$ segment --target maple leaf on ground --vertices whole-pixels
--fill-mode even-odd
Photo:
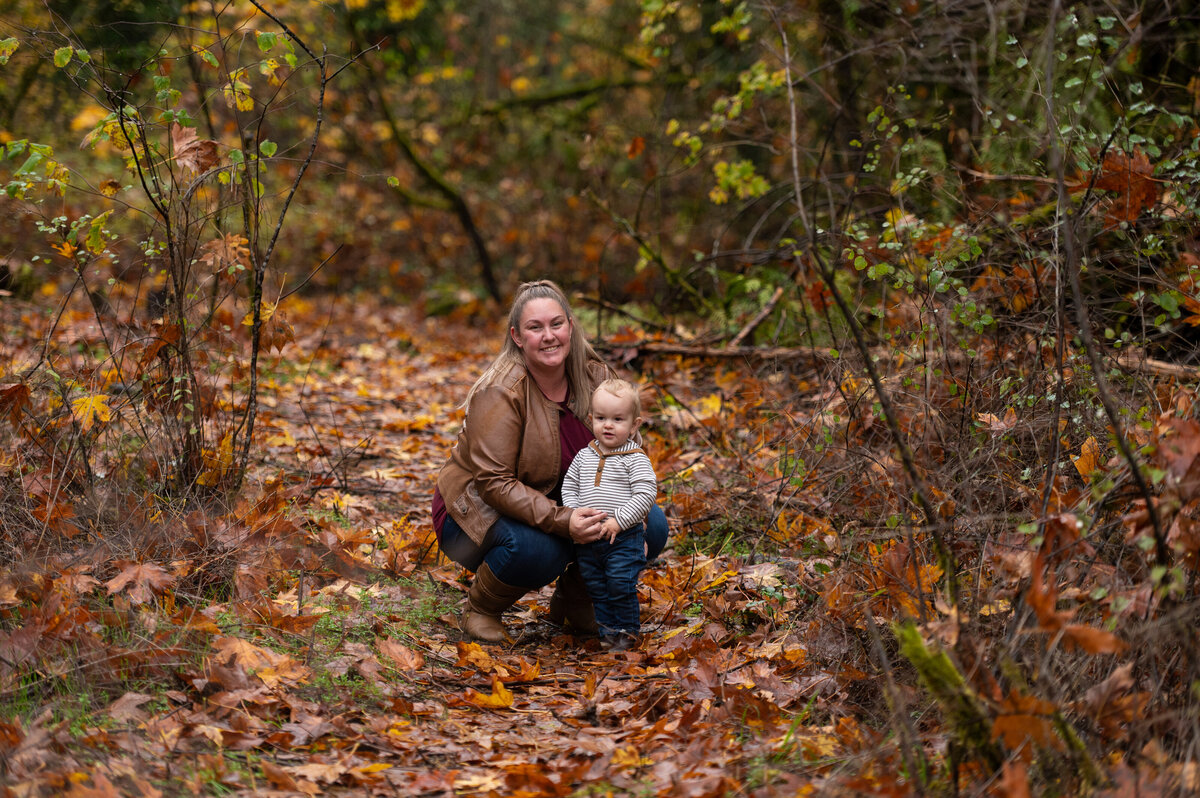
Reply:
[[[170,134],[176,162],[184,169],[198,174],[206,172],[218,162],[218,149],[217,142],[210,140],[200,140],[194,128],[185,128],[177,124],[172,124]]]
[[[108,396],[104,393],[76,399],[72,401],[72,414],[79,424],[82,431],[89,432],[98,421],[107,422],[111,417],[111,410],[108,404]]]
[[[176,577],[160,565],[149,563],[134,563],[126,565],[118,575],[105,584],[109,596],[128,589],[128,597],[135,604],[144,604],[152,601],[155,593],[161,593],[174,582]]]
[[[491,671],[495,666],[495,660],[477,643],[459,641],[457,645],[458,658],[457,667],[464,667],[472,666],[483,672]]]
[[[0,389],[0,419],[7,418],[15,430],[25,414],[25,410],[30,406],[31,391],[27,385],[22,382]]]

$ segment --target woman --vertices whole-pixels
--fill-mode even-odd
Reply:
[[[499,354],[467,393],[465,422],[447,464],[440,470],[433,499],[433,519],[441,550],[451,559],[476,573],[459,626],[470,636],[492,642],[502,642],[507,635],[499,616],[525,594],[559,579],[550,606],[551,620],[566,621],[579,632],[594,634],[596,627],[591,603],[573,564],[575,543],[590,543],[601,536],[604,512],[587,508],[565,508],[559,502],[563,477],[575,454],[593,438],[587,420],[593,387],[613,374],[586,340],[560,287],[545,279],[520,286],[509,314],[508,333]],[[648,516],[646,536],[650,560],[664,548],[668,532],[665,514],[656,506]]]

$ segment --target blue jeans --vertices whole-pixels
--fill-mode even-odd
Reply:
[[[640,610],[637,590],[639,574],[647,563],[644,548],[645,534],[642,523],[621,532],[614,542],[600,541],[577,546],[579,569],[594,607],[596,620],[602,635],[610,635],[622,632],[637,635],[640,631]]]
[[[488,532],[481,546],[477,546],[452,518],[447,515],[439,541],[440,550],[451,560],[473,572],[486,562],[494,576],[503,583],[532,590],[538,589],[553,582],[576,557],[576,547],[570,539],[542,531],[516,520],[501,516]],[[669,530],[666,517],[662,509],[655,504],[645,521],[645,539],[648,546],[648,559],[653,560],[665,547]]]

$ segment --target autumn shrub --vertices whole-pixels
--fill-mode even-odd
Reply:
[[[0,320],[7,334],[0,355],[0,558],[0,692],[49,703],[86,685],[101,702],[150,682],[166,687],[199,662],[215,630],[196,608],[218,601],[252,602],[305,574],[358,573],[346,552],[330,550],[314,527],[302,519],[296,485],[246,478],[256,425],[260,373],[269,356],[287,346],[293,334],[280,305],[289,289],[283,272],[274,268],[284,224],[318,140],[328,62],[268,15],[237,15],[231,28],[218,15],[183,28],[163,19],[164,47],[123,71],[115,59],[87,50],[88,37],[63,24],[53,33],[0,41],[0,71],[54,69],[57,80],[88,99],[74,121],[71,142],[5,134],[0,153],[5,230],[13,232]],[[286,104],[289,119],[307,118],[310,129],[271,124]],[[12,329],[39,346],[22,350]]]
[[[24,479],[46,484],[45,493],[63,501],[128,490],[146,505],[219,493],[240,486],[254,439],[260,362],[291,341],[291,329],[278,305],[286,290],[281,283],[266,287],[284,221],[316,146],[328,65],[285,28],[278,34],[269,15],[224,32],[219,14],[196,27],[172,28],[171,45],[123,74],[116,62],[91,54],[66,26],[50,52],[46,38],[5,39],[2,56],[9,70],[51,60],[61,79],[93,98],[77,119],[84,154],[63,156],[51,145],[9,136],[2,148],[7,165],[6,205],[33,223],[37,235],[20,242],[16,251],[59,307],[54,315],[37,321],[45,345],[36,358],[8,353],[2,406],[20,462],[8,464]],[[286,101],[292,118],[303,102],[315,125],[281,146],[265,136],[278,106]],[[173,69],[191,61],[187,80]],[[199,125],[218,135],[221,139],[200,137]],[[250,50],[231,47],[234,41],[248,43]]]

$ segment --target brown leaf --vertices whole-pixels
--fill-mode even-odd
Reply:
[[[1034,609],[1040,628],[1045,631],[1056,632],[1065,625],[1065,621],[1071,617],[1072,613],[1068,612],[1058,612],[1057,607],[1058,592],[1054,586],[1045,584],[1043,572],[1044,568],[1042,562],[1037,562],[1033,569],[1030,586],[1026,594],[1026,600],[1030,607]]]
[[[1158,200],[1160,189],[1157,182],[1153,177],[1154,168],[1141,148],[1134,148],[1132,154],[1113,149],[1106,153],[1094,181],[1095,188],[1115,192],[1115,196],[1106,217],[1111,221],[1135,221],[1143,211],[1153,206]]]
[[[18,383],[0,389],[0,419],[7,418],[14,429],[16,429],[30,404],[31,391],[25,383]]]
[[[128,565],[114,578],[105,584],[110,596],[129,588],[128,597],[134,604],[144,604],[152,601],[155,593],[161,593],[174,582],[176,577],[161,566],[151,563],[136,563]]]
[[[1055,706],[1050,702],[1015,692],[1001,702],[998,714],[993,725],[992,737],[1003,740],[1005,747],[1011,751],[1021,751],[1022,757],[1027,759],[1033,753],[1025,743],[1029,741],[1042,748],[1063,749],[1063,744],[1055,731],[1053,721]]]
[[[294,791],[298,790],[297,782],[286,770],[266,759],[263,759],[258,762],[262,769],[264,775],[272,785],[282,790],[287,790]]]
[[[380,652],[392,659],[400,670],[411,672],[421,669],[425,663],[425,657],[421,652],[415,651],[396,641],[386,638],[379,638],[378,645]]]
[[[153,696],[146,694],[127,692],[109,706],[106,710],[110,717],[119,722],[141,722],[150,716],[139,707],[152,700]]]
[[[95,772],[92,776],[93,787],[86,787],[77,783],[72,785],[72,789],[64,794],[69,798],[121,798],[121,794],[103,773]]]
[[[1014,408],[1008,407],[1003,419],[991,413],[977,413],[976,418],[977,422],[992,432],[1001,433],[1006,432],[1016,426],[1018,419]]]
[[[1092,627],[1073,624],[1064,627],[1064,636],[1066,641],[1090,654],[1111,653],[1119,653],[1127,647],[1122,640],[1112,633]]]
[[[1000,798],[1030,798],[1031,794],[1028,777],[1027,766],[1024,762],[1018,760],[1005,762],[1003,766],[1002,776],[994,794]]]
[[[231,233],[219,238],[214,239],[201,246],[198,260],[209,265],[214,272],[232,273],[236,274],[237,270],[248,268],[250,261],[250,253],[248,247],[248,239],[238,234]]]
[[[184,169],[199,174],[207,171],[218,163],[218,153],[217,142],[210,140],[200,140],[194,128],[185,128],[177,124],[171,124],[171,140],[176,162]]]

